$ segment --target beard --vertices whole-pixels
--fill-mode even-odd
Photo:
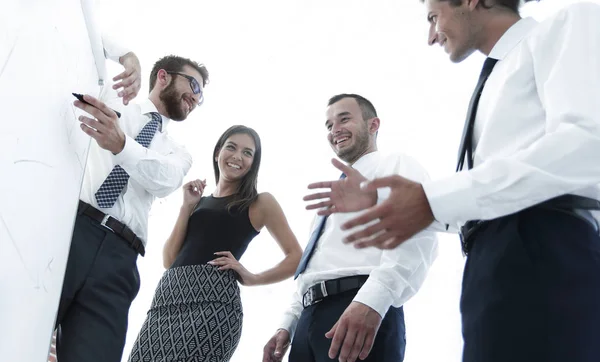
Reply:
[[[183,109],[181,105],[182,95],[177,92],[174,82],[171,82],[167,87],[160,92],[159,97],[165,107],[166,115],[169,118],[175,121],[182,121],[186,119],[187,115]]]
[[[347,147],[340,150],[334,149],[338,157],[344,161],[352,164],[358,160],[367,150],[369,147],[369,134],[367,130],[365,124],[365,128],[358,133],[353,136],[355,142],[351,147]]]

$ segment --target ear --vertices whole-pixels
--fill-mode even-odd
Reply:
[[[380,119],[377,117],[373,118],[368,121],[368,129],[370,134],[372,135],[376,134],[379,129],[380,125]]]
[[[480,2],[480,0],[467,0],[466,2],[466,6],[470,9],[468,10],[474,11],[477,7]]]
[[[171,78],[170,74],[169,74],[163,69],[159,69],[159,70],[157,73],[157,81],[162,87],[162,88],[166,87],[169,83]]]
[[[219,149],[218,147],[214,154],[214,161],[217,162],[218,162],[218,156],[220,151],[220,147]]]

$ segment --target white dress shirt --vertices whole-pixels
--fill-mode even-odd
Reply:
[[[289,331],[293,335],[300,315],[303,309],[302,297],[309,287],[322,281],[357,275],[369,275],[368,279],[355,296],[354,301],[362,303],[372,308],[383,317],[391,306],[400,307],[418,291],[425,279],[427,273],[437,255],[437,238],[434,231],[428,230],[423,231],[393,250],[382,250],[375,248],[356,249],[352,244],[343,244],[342,239],[352,231],[341,231],[341,225],[365,211],[348,213],[335,213],[328,217],[322,234],[317,243],[313,254],[306,269],[297,279],[298,288],[293,297],[291,306],[285,314],[280,327]],[[417,182],[423,182],[428,179],[428,175],[420,164],[406,155],[396,154],[385,157],[378,152],[372,152],[361,158],[352,166],[368,179],[398,174]],[[378,204],[384,201],[389,195],[389,187],[378,191]]]
[[[110,59],[118,63],[120,57],[126,54],[130,51],[128,48],[124,47],[117,42],[112,35],[105,31],[102,31],[94,14],[95,10],[95,0],[81,0],[82,13],[83,13],[92,51],[94,58],[98,75],[98,85],[103,86],[108,85],[107,73],[105,59]]]
[[[565,8],[552,17],[540,23],[528,18],[520,20],[505,33],[488,56],[499,60],[489,78],[481,96],[474,127],[474,169],[460,172],[444,179],[427,182],[423,185],[436,220],[442,223],[459,226],[470,220],[488,220],[514,213],[554,197],[570,193],[600,200],[600,5],[588,3],[581,3]]]
[[[171,193],[181,186],[184,177],[192,166],[192,158],[186,149],[173,141],[166,132],[166,128],[170,120],[162,115],[162,128],[157,131],[148,148],[143,147],[133,139],[152,118],[147,112],[157,112],[155,105],[147,98],[142,104],[132,104],[121,108],[122,114],[119,124],[126,135],[125,147],[119,154],[114,155],[109,151],[100,148],[95,141],[91,142],[80,198],[83,201],[114,217],[129,227],[146,243],[147,239],[147,226],[149,212],[155,197],[164,197]],[[95,194],[115,165],[120,165],[130,176],[128,183],[112,208],[108,209],[100,209],[96,201]]]

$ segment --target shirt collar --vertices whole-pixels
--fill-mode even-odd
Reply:
[[[364,155],[354,163],[351,167],[357,170],[363,174],[365,173],[365,172],[369,167],[371,165],[377,164],[377,160],[378,161],[380,156],[380,152],[378,151],[374,151]]]
[[[151,112],[155,112],[160,114],[157,109],[153,102],[149,99],[145,99],[144,101],[140,102],[140,110],[142,114],[146,114]],[[167,117],[161,114],[162,122],[162,126],[160,130],[161,133],[164,133],[168,124],[171,120]]]
[[[521,19],[511,26],[502,36],[494,46],[489,54],[489,58],[495,58],[493,59],[503,60],[513,48],[517,46],[530,32],[538,23],[531,17]]]

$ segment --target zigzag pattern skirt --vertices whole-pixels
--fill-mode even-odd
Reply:
[[[241,335],[243,314],[239,288],[234,270],[220,271],[216,267],[209,265],[194,265],[169,269],[165,272],[158,285],[147,317],[137,338],[129,358],[129,362],[224,362],[229,361],[238,345]]]

